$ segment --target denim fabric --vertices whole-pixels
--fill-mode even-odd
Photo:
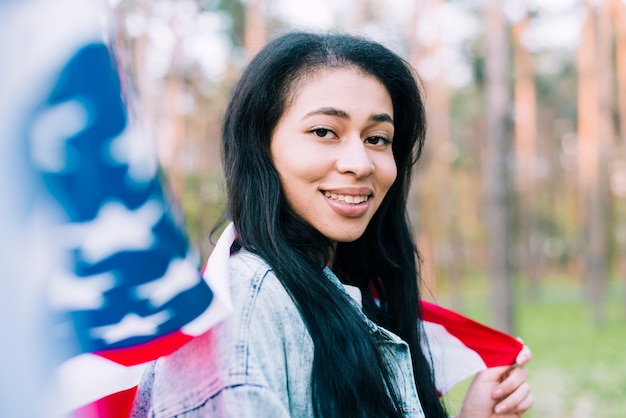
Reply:
[[[143,375],[131,417],[223,417],[254,418],[313,417],[310,385],[313,354],[313,343],[297,308],[270,268],[257,256],[243,250],[229,258],[230,288],[234,311],[229,317],[201,336],[196,338],[171,355],[160,359]],[[398,383],[406,417],[424,417],[415,388],[408,345],[392,333],[373,324],[364,316],[385,352]],[[345,291],[344,287],[330,270],[325,269],[327,277]]]

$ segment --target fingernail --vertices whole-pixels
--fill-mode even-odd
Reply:
[[[494,397],[497,398],[501,397],[503,394],[503,390],[501,389],[496,389],[494,393]]]
[[[500,404],[495,407],[495,412],[498,414],[505,412],[507,409],[507,408],[506,404]]]

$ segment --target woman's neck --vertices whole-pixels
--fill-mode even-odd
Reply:
[[[327,263],[327,267],[332,270],[334,263],[337,246],[337,242],[335,241],[331,241],[331,246],[328,250]]]

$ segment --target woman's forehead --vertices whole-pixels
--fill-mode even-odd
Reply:
[[[285,89],[285,106],[291,105],[301,91],[312,83],[318,83],[322,78],[339,73],[352,72],[357,76],[374,79],[384,86],[384,83],[379,78],[372,74],[363,70],[362,68],[352,63],[348,63],[341,65],[320,65],[301,70],[288,84]],[[387,93],[391,98],[391,94],[385,86]]]

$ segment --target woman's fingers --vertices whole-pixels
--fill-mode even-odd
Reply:
[[[528,346],[524,345],[522,349],[516,358],[516,363],[517,365],[522,366],[527,363],[532,359],[532,352]],[[521,342],[524,342],[519,338],[517,339]]]
[[[529,409],[534,404],[534,398],[531,392],[531,386],[527,380],[528,374],[528,370],[523,367],[514,366],[502,374],[503,379],[497,386],[493,392],[492,396],[498,401],[495,406],[494,410],[497,414],[512,413],[522,413]]]
[[[513,366],[501,374],[500,382],[494,389],[492,396],[496,399],[502,398],[507,396],[514,391],[525,382],[528,376],[528,371],[525,367]]]
[[[532,406],[534,402],[534,398],[531,392],[531,387],[529,383],[525,381],[520,385],[511,393],[496,404],[494,410],[497,414],[512,413],[523,413]]]
[[[528,370],[524,367],[532,358],[532,351],[524,345],[516,359],[516,364],[509,367],[504,366],[488,368],[477,374],[471,384],[463,404],[460,416],[467,418],[495,417],[510,418],[519,418],[534,404],[534,397],[531,391],[531,385],[527,382]]]

